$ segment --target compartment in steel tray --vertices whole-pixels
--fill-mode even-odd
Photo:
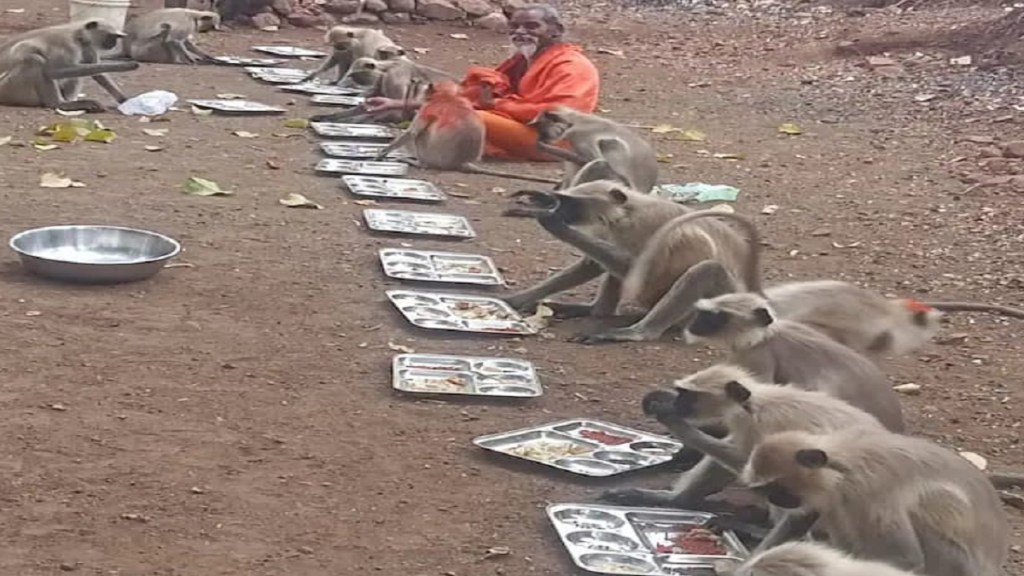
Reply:
[[[396,178],[347,175],[342,177],[342,181],[349,190],[355,195],[371,197],[413,200],[427,202],[440,202],[446,198],[432,183],[422,180]]]
[[[316,164],[315,169],[318,173],[333,174],[358,174],[392,176],[401,176],[406,174],[409,168],[407,164],[399,162],[340,159],[338,158],[323,158]]]
[[[382,151],[387,147],[386,143],[355,142],[343,141],[337,141],[333,142],[320,142],[321,151],[326,155],[330,157],[358,159],[374,159]],[[405,149],[396,149],[388,154],[386,158],[392,159],[405,158],[411,157]]]
[[[285,61],[278,59],[252,58],[229,56],[217,56],[212,58],[216,64],[234,66],[265,67],[277,66]]]
[[[302,93],[312,95],[318,95],[322,96],[327,95],[337,97],[343,96],[350,97],[353,92],[351,89],[333,85],[316,82],[304,82],[306,83],[289,84],[280,87],[280,90],[289,92]]]
[[[708,522],[714,518],[714,514],[692,511],[638,508],[566,503],[549,505],[547,509],[548,517],[577,566],[596,573],[671,576],[712,576],[714,563],[725,560],[742,561],[749,553],[732,531],[707,530]],[[699,553],[685,553],[678,546],[693,547]],[[676,543],[685,534],[688,538]]]
[[[283,57],[294,58],[318,58],[325,57],[327,54],[321,51],[307,49],[301,47],[278,45],[251,46],[251,50]]]
[[[403,354],[395,357],[392,364],[393,388],[406,392],[456,394],[503,397],[535,397],[542,395],[542,389],[532,364],[525,361],[501,358],[476,357],[428,354]]]
[[[475,233],[467,220],[461,216],[435,213],[376,209],[365,209],[363,215],[368,227],[372,230],[387,232],[436,236],[449,236],[463,238],[475,238]]]
[[[385,293],[411,324],[424,328],[438,329],[497,334],[516,334],[520,335],[535,334],[536,330],[524,321],[521,316],[504,301],[494,298],[449,293],[402,290],[390,290]]]
[[[398,132],[388,127],[374,124],[355,124],[343,123],[311,122],[310,127],[317,135],[327,138],[357,138],[390,139],[394,137]]]
[[[232,99],[196,99],[187,101],[196,107],[210,109],[214,111],[229,114],[276,114],[285,113],[285,109],[252,101]]]
[[[366,100],[365,96],[360,96],[361,90],[336,87],[346,92],[330,93],[314,93],[310,100],[310,103],[327,106],[337,106],[354,107],[364,104]],[[285,87],[281,89],[286,89],[289,87]]]
[[[408,280],[470,284],[490,286],[504,285],[504,280],[493,261],[488,256],[447,252],[423,251],[407,249],[381,249],[378,254],[385,274],[391,277]]]
[[[473,441],[478,445],[491,450],[493,445],[507,443],[507,439],[531,432],[544,431],[559,435],[591,447],[584,453],[575,455],[570,459],[553,462],[546,459],[532,457],[533,451],[518,451],[498,450],[504,453],[549,465],[579,474],[591,476],[608,476],[652,466],[669,461],[683,445],[673,440],[621,426],[588,419],[573,419],[515,431],[484,436]],[[653,453],[636,448],[653,443],[666,448],[663,453]]]

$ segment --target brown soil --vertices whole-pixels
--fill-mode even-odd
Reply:
[[[116,287],[70,287],[29,278],[9,252],[2,273],[3,392],[0,573],[30,576],[72,572],[102,575],[564,574],[571,565],[542,512],[548,501],[592,500],[604,486],[487,456],[469,442],[476,435],[585,415],[659,431],[637,408],[644,392],[705,365],[717,355],[671,342],[587,348],[564,341],[580,324],[557,324],[549,337],[482,339],[416,331],[397,315],[382,292],[401,285],[382,277],[375,252],[381,247],[448,248],[490,254],[517,285],[534,282],[575,257],[528,222],[499,218],[507,181],[448,173],[426,176],[456,194],[440,209],[469,216],[480,237],[463,243],[376,237],[363,229],[359,206],[331,179],[312,175],[315,138],[274,118],[199,117],[183,110],[157,126],[111,113],[101,117],[120,137],[111,144],[80,143],[49,151],[7,145],[0,150],[0,234],[59,223],[103,223],[155,229],[183,241],[182,267],[167,269],[151,281]],[[800,26],[795,21],[616,14],[577,23],[573,30],[602,68],[605,113],[639,126],[664,123],[705,131],[710,141],[696,144],[651,135],[666,160],[661,181],[727,183],[743,189],[737,209],[755,215],[768,240],[766,274],[772,279],[830,277],[859,281],[888,294],[1015,303],[1024,285],[1024,209],[1013,187],[990,186],[959,196],[967,185],[949,177],[951,165],[972,172],[979,145],[961,141],[966,134],[1018,140],[1021,126],[1013,109],[959,93],[921,102],[921,75],[885,76],[862,65],[862,56],[834,56],[838,41],[947,28],[976,14],[923,12],[906,16],[822,17]],[[984,315],[954,314],[940,343],[890,365],[894,381],[923,387],[904,402],[912,430],[951,447],[981,453],[995,469],[1022,468],[1022,323]],[[426,352],[503,354],[536,362],[547,390],[542,399],[510,405],[427,400],[399,396],[390,389],[391,344]],[[128,92],[168,88],[186,99],[236,92],[307,115],[315,108],[229,68],[149,66],[121,77]],[[438,25],[388,29],[405,46],[431,48],[423,60],[455,70],[501,59],[503,39],[495,34]],[[240,54],[256,42],[291,41],[315,47],[321,32],[290,30],[274,34],[243,30],[201,38],[211,49]],[[64,4],[55,0],[20,1],[26,13],[0,13],[0,32],[8,33],[64,19]],[[24,141],[58,116],[42,110],[2,109],[0,135]],[[180,192],[189,175],[209,178],[237,192],[231,197],[199,198]],[[1009,573],[1024,576],[1024,515],[1010,510],[1015,531]],[[39,176],[61,170],[86,188],[40,189]],[[284,208],[277,200],[298,191],[326,207],[321,211]],[[938,55],[926,78],[934,82],[956,72]],[[664,485],[671,476],[657,471],[625,482]],[[599,47],[645,54],[638,62],[598,52]],[[787,137],[776,130],[784,122],[798,122],[805,134]],[[507,546],[512,554],[484,560],[488,547]],[[740,161],[719,159],[700,151],[745,154]],[[146,126],[170,129],[163,139],[143,134]],[[258,132],[260,139],[239,139],[234,130]],[[773,215],[758,215],[767,204],[780,207]],[[555,167],[539,165],[529,169],[553,175]]]

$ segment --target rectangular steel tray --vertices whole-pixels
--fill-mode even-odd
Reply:
[[[187,101],[196,107],[210,109],[220,113],[241,115],[248,114],[280,114],[286,112],[285,109],[253,101],[237,99],[196,99]]]
[[[335,123],[312,122],[310,125],[311,129],[319,136],[327,138],[361,138],[384,139],[391,139],[397,135],[396,131],[388,127],[374,124],[357,124]]]
[[[392,365],[393,389],[405,392],[425,394],[450,394],[480,396],[530,398],[542,395],[542,388],[533,365],[528,361],[506,358],[446,355],[436,354],[402,354],[394,357]]]
[[[289,58],[321,58],[328,55],[321,51],[292,46],[274,45],[263,45],[261,46],[252,46],[251,50],[258,52]]]
[[[313,95],[328,95],[336,97],[352,97],[353,89],[327,84],[323,84],[316,82],[306,82],[304,83],[294,83],[282,86],[279,89],[283,91]]]
[[[379,250],[379,258],[385,274],[390,277],[407,280],[481,285],[486,286],[500,286],[505,284],[503,277],[492,260],[488,256],[461,253],[387,248]]]
[[[355,107],[365,103],[366,97],[358,95],[362,92],[354,89],[335,87],[337,90],[344,91],[336,94],[316,93],[311,97],[310,102],[317,105],[334,106]],[[287,85],[281,89],[288,89]]]
[[[249,66],[243,69],[251,75],[270,75],[284,77],[291,77],[298,80],[307,76],[309,72],[304,70],[288,67],[271,67]]]
[[[385,292],[393,304],[406,318],[412,324],[421,328],[508,335],[527,335],[536,334],[536,330],[524,321],[519,313],[502,300],[496,298],[464,294],[407,290],[390,290]],[[484,315],[484,310],[491,311],[491,316]]]
[[[409,166],[405,163],[389,161],[353,160],[336,158],[323,158],[314,167],[316,172],[326,174],[351,174],[385,176],[403,176],[408,172]]]
[[[371,230],[386,232],[422,235],[464,238],[475,238],[475,232],[466,218],[461,216],[447,214],[398,210],[366,209],[363,213],[364,219]]]
[[[255,58],[228,56],[217,56],[212,58],[217,65],[234,66],[261,67],[271,67],[276,66],[284,62],[284,60],[278,59]]]
[[[725,561],[741,562],[750,554],[733,531],[725,530],[716,536],[727,554],[715,556],[686,554],[658,551],[671,545],[671,538],[690,529],[704,527],[716,516],[710,513],[659,508],[636,508],[570,503],[559,503],[548,505],[546,512],[561,540],[577,566],[590,572],[609,574],[672,576],[714,576],[714,562]],[[606,567],[610,564],[617,565],[617,569]]]
[[[368,197],[392,199],[401,199],[435,203],[444,201],[445,197],[433,184],[427,181],[411,179],[378,177],[372,176],[344,175],[341,179],[345,186],[355,195]]]
[[[572,473],[595,477],[605,477],[650,467],[670,461],[683,444],[673,439],[622,426],[589,419],[573,419],[513,431],[482,436],[473,440],[474,444],[486,449],[539,463]],[[568,450],[562,456],[545,458],[535,454],[523,453],[529,446],[556,441]],[[624,441],[619,443],[588,437],[588,432],[615,436]]]
[[[385,143],[379,143],[356,141],[320,142],[321,151],[327,156],[337,158],[360,159],[374,159],[388,145]],[[391,159],[410,158],[409,153],[404,149],[396,149],[388,154],[386,158]]]

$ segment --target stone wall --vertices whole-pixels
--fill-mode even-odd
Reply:
[[[247,6],[241,8],[238,20],[262,29],[274,29],[283,25],[302,27],[330,26],[336,23],[343,23],[356,25],[397,24],[428,20],[461,21],[489,30],[502,31],[507,29],[507,18],[516,7],[526,4],[529,0],[271,0],[250,0]]]

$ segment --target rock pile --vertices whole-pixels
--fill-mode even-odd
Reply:
[[[262,29],[274,29],[284,24],[300,27],[328,26],[338,23],[358,25],[397,24],[428,20],[461,21],[489,30],[502,31],[507,29],[507,18],[516,7],[526,4],[528,0],[249,0],[243,1],[235,0],[235,4],[244,4],[232,15],[235,19]]]

